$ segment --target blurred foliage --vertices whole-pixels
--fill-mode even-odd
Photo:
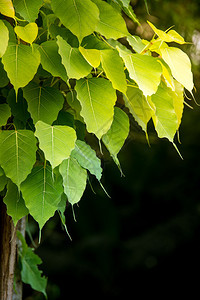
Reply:
[[[49,277],[49,283],[47,292],[50,300],[59,299],[67,299],[68,295],[91,297],[99,297],[110,296],[117,297],[136,296],[140,293],[139,299],[146,293],[156,293],[157,289],[162,289],[161,299],[174,288],[178,291],[185,291],[189,286],[189,281],[192,280],[192,291],[196,291],[199,296],[198,279],[195,275],[200,270],[200,199],[199,194],[200,160],[199,156],[200,150],[200,109],[191,99],[192,110],[186,106],[180,131],[181,144],[179,148],[184,158],[183,162],[172,146],[164,140],[159,141],[154,132],[150,130],[150,137],[151,149],[147,144],[144,135],[137,124],[132,119],[132,132],[119,156],[125,177],[121,177],[117,168],[105,152],[104,157],[104,171],[103,184],[112,199],[108,198],[94,179],[91,184],[96,194],[88,186],[79,206],[74,208],[77,222],[74,222],[73,216],[70,206],[66,211],[66,218],[67,226],[72,237],[72,243],[61,228],[59,216],[55,216],[44,228],[42,241],[37,251],[43,262],[42,268]],[[194,43],[183,46],[192,59],[197,91],[194,96],[199,103],[200,73],[199,67],[200,57],[200,1],[147,0],[149,15],[143,1],[132,1],[133,8],[141,23],[141,28],[127,21],[130,31],[146,38],[153,34],[146,22],[147,19],[163,30],[175,25],[175,30],[184,36],[187,41]],[[32,292],[27,285],[24,289],[24,300],[43,299],[41,295]],[[30,230],[36,243],[38,237],[37,229],[34,222],[30,220]]]

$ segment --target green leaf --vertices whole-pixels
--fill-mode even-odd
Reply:
[[[4,171],[7,177],[11,179],[19,188],[21,182],[25,180],[27,176],[31,171],[36,159],[36,140],[32,131],[26,130],[20,130],[16,131],[12,130],[8,130],[0,132],[0,164]]]
[[[154,58],[153,57],[139,54],[130,54],[117,47],[118,50],[120,55],[124,61],[129,73],[131,79],[133,79],[138,85],[140,90],[142,90],[143,94],[146,96],[151,95],[156,93],[158,86],[160,83],[162,71],[162,68],[159,62]]]
[[[137,53],[141,53],[143,51],[146,46],[142,41],[140,37],[136,36],[131,36],[127,37],[127,39],[128,43],[132,46],[133,50]]]
[[[25,129],[25,127],[27,122],[30,117],[30,115],[27,109],[28,108],[27,101],[23,98],[23,94],[21,88],[19,91],[17,96],[17,100],[16,102],[16,97],[14,89],[11,89],[9,92],[7,99],[7,101],[11,109],[12,114],[14,117],[14,121],[19,121],[23,123]]]
[[[172,89],[173,92],[175,90],[174,81],[174,77],[173,79],[171,71],[169,67],[166,63],[165,63],[163,59],[158,59],[158,62],[161,64],[162,68],[162,74],[164,78],[166,85]]]
[[[100,181],[102,173],[101,162],[101,160],[96,156],[96,152],[88,145],[83,141],[77,139],[75,147],[71,154],[71,157],[75,158],[82,167],[88,170],[89,170],[90,173],[96,176],[96,178]]]
[[[87,171],[81,167],[77,161],[73,158],[69,158],[69,159],[63,161],[60,166],[59,169],[61,175],[62,175],[63,179],[63,183],[64,191],[67,196],[69,202],[73,205],[78,202],[79,202],[81,198],[86,187],[87,175]]]
[[[47,41],[41,44],[40,45],[39,49],[41,57],[41,62],[43,69],[44,69],[52,74],[52,76],[57,77],[61,77],[66,83],[68,79],[67,74],[67,73],[64,66],[63,66],[61,61],[61,57],[58,52],[58,46],[56,42],[57,41],[52,40],[51,41]]]
[[[180,49],[173,47],[163,47],[165,48],[160,48],[161,55],[163,59],[169,66],[172,72],[173,77],[184,86],[187,90],[191,92],[194,86],[193,81],[193,76],[191,70],[191,63],[189,58],[186,53],[185,53]]]
[[[180,44],[184,44],[185,42],[183,37],[178,34],[175,30],[170,30],[167,32],[165,32],[161,30],[156,28],[151,22],[147,21],[147,22],[153,30],[158,36],[162,41],[167,42],[175,42]]]
[[[36,38],[38,34],[38,28],[37,24],[33,22],[34,23],[30,23],[23,27],[24,26],[15,26],[14,30],[17,35],[19,38],[27,43],[32,44],[33,42]]]
[[[33,78],[37,70],[40,63],[40,56],[39,52],[34,44],[31,46],[9,42],[8,47],[2,59],[2,62],[9,78],[14,87],[17,95],[18,88],[23,87],[29,83]]]
[[[184,88],[179,82],[175,81],[174,80],[175,88],[175,92],[171,91],[171,94],[173,98],[173,104],[176,115],[178,120],[177,129],[178,130],[181,123],[183,113],[184,105]]]
[[[1,176],[0,177],[0,192],[3,191],[7,183],[8,179],[5,175]]]
[[[110,49],[110,47],[107,42],[106,42],[101,39],[97,38],[97,36],[96,36],[92,34],[93,35],[90,35],[84,38],[81,44],[85,49],[95,49],[99,50]]]
[[[110,153],[113,159],[119,168],[121,170],[119,161],[117,157],[117,155],[121,149],[129,133],[129,119],[126,113],[116,106],[114,112],[114,117],[113,122],[110,129],[109,130],[102,138],[103,142]]]
[[[1,58],[4,54],[7,48],[9,39],[9,33],[8,29],[2,20],[0,20],[0,42],[1,40],[0,47],[0,56]]]
[[[100,51],[96,49],[86,49],[80,46],[79,49],[79,50],[85,59],[92,67],[97,68],[100,64]]]
[[[124,66],[123,62],[118,53],[116,50],[102,50],[100,51],[101,55],[101,60],[102,66],[108,79],[111,81],[113,88],[118,90],[125,94],[127,89],[126,77],[124,71]]]
[[[5,72],[4,67],[1,61],[1,58],[0,60],[0,88],[2,87],[6,87],[4,86],[8,85],[9,81],[9,79],[8,79],[6,71]]]
[[[168,88],[163,84],[161,85],[160,85],[155,95],[152,95],[151,99],[153,103],[155,106],[155,117],[153,117],[153,119],[156,131],[157,131],[158,137],[162,138],[165,137],[171,142],[173,142],[174,136],[176,132],[178,124],[177,116],[175,112],[173,102],[173,98],[171,95],[171,90]]]
[[[0,166],[0,192],[3,191],[3,190],[5,187],[7,183],[8,179],[5,175],[5,174],[2,168]]]
[[[23,282],[27,284],[30,284],[33,289],[35,290],[43,293],[45,297],[47,297],[46,292],[47,279],[43,275],[42,277],[42,272],[38,269],[38,265],[42,263],[41,259],[35,254],[31,248],[27,245],[25,240],[21,233],[17,230],[17,236],[21,243],[19,254],[21,261],[21,268],[22,266],[21,273],[21,277]]]
[[[115,0],[121,8],[124,13],[131,19],[139,25],[140,25],[139,21],[134,12],[130,4],[130,1],[128,0],[129,1],[125,0]]]
[[[61,110],[59,113],[57,118],[56,121],[53,122],[53,125],[65,125],[70,127],[75,128],[74,119],[73,115],[67,111]]]
[[[114,105],[117,99],[115,90],[113,89],[111,84],[108,80],[101,78],[92,78],[90,79],[82,79],[77,81],[75,89],[77,93],[77,97],[81,104],[82,109],[81,110],[81,115],[84,119],[88,132],[95,134],[100,141],[102,135],[106,133],[109,129],[112,123],[114,112]]]
[[[13,5],[11,0],[0,0],[0,13],[8,17],[13,18],[15,17],[15,13]]]
[[[64,101],[64,97],[63,96],[59,90],[52,87],[42,87],[33,82],[30,82],[23,90],[24,97],[26,100],[28,104],[28,110],[30,113],[33,120],[34,124],[38,121],[40,120],[46,123],[51,125],[57,118],[59,111],[62,109]]]
[[[128,8],[130,3],[130,0],[116,0],[114,1],[121,2],[122,3],[124,7]]]
[[[1,176],[5,175],[4,171],[0,165],[0,176]]]
[[[116,39],[124,37],[129,35],[126,26],[124,19],[122,17],[112,6],[105,2],[100,0],[93,0],[93,1],[97,6],[99,10],[100,14],[100,19],[97,25],[95,30],[107,38],[107,39],[112,38]]]
[[[58,205],[57,211],[58,211],[61,221],[62,224],[65,229],[66,232],[71,241],[72,241],[72,239],[68,231],[66,224],[66,220],[65,213],[67,200],[67,196],[63,193],[61,197],[61,200],[59,204]]]
[[[34,219],[38,222],[40,229],[42,228],[49,218],[53,216],[56,210],[61,199],[61,194],[63,193],[62,180],[61,176],[56,176],[52,173],[52,169],[48,166],[44,167],[43,166],[33,167],[31,174],[27,178],[21,185],[22,196],[23,196],[26,205]]]
[[[80,52],[78,48],[72,48],[62,37],[58,36],[57,37],[57,42],[59,49],[59,53],[62,59],[62,62],[67,72],[68,77],[78,79],[82,78],[86,76],[91,72],[92,68],[84,58]]]
[[[50,28],[49,29],[51,35],[53,39],[56,39],[57,36],[60,36],[71,46],[75,48],[77,48],[79,47],[79,43],[78,39],[70,30],[65,27],[61,27],[54,24],[51,24]]]
[[[81,107],[80,103],[77,98],[76,92],[73,90],[72,90],[67,93],[66,98],[67,102],[70,106],[71,107],[70,112],[73,114],[74,118],[84,123],[84,121],[82,117],[80,115]]]
[[[142,128],[146,133],[147,131],[147,124],[151,118],[154,113],[154,110],[152,110],[145,97],[141,91],[136,87],[129,86],[127,90],[126,96],[124,96],[124,99],[126,107],[128,107],[130,112],[133,116],[137,122]]]
[[[12,217],[12,218],[14,225],[15,226],[20,219],[28,214],[29,212],[25,205],[24,201],[22,197],[21,192],[19,192],[17,185],[16,185],[10,180],[9,179],[7,186],[7,191],[6,195],[3,200],[7,207],[7,214]]]
[[[20,16],[24,18],[26,20],[30,22],[34,22],[38,17],[39,10],[43,3],[43,0],[33,0],[35,1],[29,0],[14,0],[14,5],[16,12],[20,14]]]
[[[4,104],[0,104],[0,127],[4,125],[6,125],[8,119],[11,115],[11,111],[9,105],[5,103]]]
[[[56,126],[51,126],[41,121],[38,121],[35,126],[36,130],[35,134],[37,138],[38,136],[40,147],[43,151],[47,160],[51,163],[53,169],[61,163],[61,162],[69,157],[72,150],[74,149],[75,145],[76,137],[76,133],[74,129],[70,127],[66,126],[54,125]]]
[[[66,28],[67,28],[74,34],[78,37],[80,43],[84,37],[90,34],[94,31],[95,31],[96,26],[99,19],[99,13],[98,9],[94,3],[93,3],[89,0],[70,0],[66,1],[60,0],[52,0],[51,2],[52,8],[55,14],[61,21]]]

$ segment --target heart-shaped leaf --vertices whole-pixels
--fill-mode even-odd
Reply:
[[[36,128],[35,136],[39,139],[40,147],[43,151],[47,160],[51,163],[52,167],[53,168],[54,168],[59,165],[62,161],[68,158],[69,158],[71,151],[74,149],[76,140],[76,133],[74,129],[68,126],[58,126],[60,125],[51,126],[41,121],[38,121],[35,126]]]
[[[19,188],[22,181],[24,181],[29,173],[30,173],[33,166],[35,162],[36,156],[36,140],[32,131],[28,130],[4,130],[0,132],[0,164],[4,171],[6,176],[12,180]]]
[[[15,13],[13,5],[11,0],[0,0],[0,13],[6,16],[13,18],[15,17]]]
[[[5,71],[6,71],[11,83],[14,87],[16,94],[17,94],[19,88],[22,87],[26,86],[33,78],[37,70],[40,63],[40,54],[38,50],[37,49],[37,45],[33,44],[32,47],[27,45],[19,44],[15,42],[9,42],[8,47],[2,59],[2,63],[3,63]]]
[[[37,166],[32,169],[32,171],[27,178],[22,184],[21,187],[22,195],[24,199],[26,207],[28,208],[30,213],[38,223],[41,230],[42,228],[49,218],[53,216],[57,208],[59,203],[61,200],[61,196],[63,192],[62,182],[62,178],[60,175],[56,176],[52,171],[51,167],[47,166]]]
[[[23,27],[21,26],[17,26],[14,28],[15,32],[20,39],[30,44],[34,43],[33,42],[36,38],[38,34],[38,27],[36,23],[29,23],[29,24]]]

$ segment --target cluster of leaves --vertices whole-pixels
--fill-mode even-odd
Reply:
[[[132,36],[128,31],[120,11],[125,12],[133,21],[139,23],[130,5],[130,0],[51,0],[23,0],[0,0],[0,58],[0,127],[0,186],[8,212],[16,226],[19,219],[30,213],[38,223],[41,230],[49,218],[58,210],[63,222],[66,200],[73,205],[80,201],[86,187],[88,172],[96,177],[100,183],[102,172],[101,161],[84,137],[90,134],[96,136],[102,153],[101,142],[105,145],[116,164],[120,169],[120,164],[117,156],[129,133],[129,117],[120,104],[123,100],[126,107],[147,135],[147,124],[152,119],[159,138],[165,137],[174,144],[174,137],[180,125],[184,106],[184,87],[192,94],[193,82],[190,60],[183,51],[167,44],[173,42],[184,45],[184,40],[175,30],[161,31],[149,22],[155,33],[151,41],[143,40],[137,36]],[[121,37],[127,43],[127,47],[120,42]]]

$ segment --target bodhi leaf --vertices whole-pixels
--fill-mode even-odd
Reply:
[[[119,161],[117,157],[117,155],[121,149],[128,135],[129,131],[129,119],[125,112],[120,109],[121,108],[115,107],[114,113],[114,117],[113,122],[110,129],[109,130],[102,138],[103,142],[110,153],[114,161],[121,171],[121,169]]]
[[[9,39],[9,33],[8,29],[2,20],[0,20],[0,42],[1,40],[0,47],[0,56],[1,58],[4,54],[7,48]]]
[[[178,130],[181,123],[183,113],[184,105],[184,88],[179,82],[175,81],[174,80],[175,90],[174,92],[171,92],[171,96],[173,97],[173,103],[175,112],[177,116],[178,122],[177,126],[177,130]]]
[[[5,174],[2,168],[0,166],[0,192],[4,189],[7,183],[8,179],[5,175]]]
[[[72,48],[62,37],[58,36],[57,37],[57,42],[59,49],[59,53],[62,59],[62,62],[66,70],[68,77],[78,79],[82,78],[86,76],[91,72],[92,68],[84,58],[80,52],[78,48]]]
[[[152,95],[151,99],[153,103],[155,106],[155,116],[153,116],[154,125],[158,135],[161,138],[166,137],[169,141],[173,143],[174,136],[176,132],[178,124],[177,116],[174,109],[173,98],[171,95],[171,91],[170,89],[166,87],[167,86],[163,84],[161,85],[160,85],[155,95]]]
[[[8,119],[11,115],[11,111],[9,105],[5,103],[4,104],[0,104],[0,127],[4,125],[6,125]]]
[[[70,0],[66,1],[60,0],[52,0],[51,3],[52,8],[55,14],[61,21],[65,27],[69,29],[72,33],[78,37],[80,43],[84,37],[90,34],[94,31],[96,26],[99,19],[99,11],[95,4],[91,2],[93,1],[87,0]]]
[[[114,88],[120,91],[125,94],[127,89],[126,77],[124,71],[124,65],[122,60],[119,56],[117,51],[111,50],[101,50],[100,52],[101,56],[101,60],[102,66],[108,79],[110,80]]]
[[[31,171],[36,159],[36,140],[32,131],[26,130],[7,130],[0,132],[0,164],[4,171],[7,177],[11,179],[19,188],[21,182],[25,180],[27,176]]]
[[[16,35],[15,35],[13,26],[7,21],[6,20],[2,20],[3,22],[6,26],[9,32],[9,44],[11,42],[16,43]]]
[[[0,60],[0,88],[2,87],[6,87],[4,86],[8,85],[9,81],[9,79],[8,79],[6,71],[5,72],[4,67],[1,61],[1,58]]]
[[[70,105],[72,114],[73,114],[74,118],[82,122],[83,124],[84,122],[83,118],[80,115],[81,107],[80,103],[77,98],[76,93],[74,90],[73,91],[69,91],[66,96],[67,103]]]
[[[29,0],[15,0],[13,1],[16,12],[20,14],[20,16],[24,18],[26,20],[30,22],[34,22],[37,18],[38,16],[39,10],[43,3],[43,0],[33,0],[35,1]]]
[[[28,214],[29,212],[25,205],[24,201],[22,197],[21,192],[19,192],[17,185],[15,185],[10,179],[7,185],[7,191],[6,195],[3,200],[7,207],[7,214],[12,217],[12,218],[14,225],[15,226],[20,219]]]
[[[68,79],[67,74],[65,68],[62,64],[61,59],[61,57],[58,52],[58,46],[55,40],[50,40],[52,41],[47,41],[39,45],[41,46],[37,49],[39,49],[41,57],[41,62],[43,69],[44,69],[52,74],[52,76],[57,77],[61,77],[66,83]]]
[[[135,22],[139,25],[140,25],[139,21],[134,12],[130,4],[130,1],[128,0],[129,1],[125,0],[114,0],[117,1],[117,2],[125,14]]]
[[[93,1],[97,6],[99,10],[100,14],[99,18],[100,18],[99,22],[98,22],[95,30],[104,36],[108,39],[112,38],[115,39],[121,38],[129,35],[128,30],[127,32],[126,24],[120,13],[117,12],[112,6],[105,2],[100,0],[93,0]]]
[[[193,86],[194,86],[193,81],[193,76],[191,70],[191,63],[189,58],[186,53],[185,53],[180,49],[173,47],[163,47],[165,48],[160,48],[160,52],[163,59],[168,65],[170,68],[172,72],[173,77],[185,87],[188,91],[192,92]]]
[[[173,92],[175,89],[174,82],[174,78],[172,76],[171,71],[169,67],[164,61],[163,59],[158,59],[158,62],[161,64],[162,68],[162,74],[164,78],[166,85],[172,89]]]
[[[15,13],[13,5],[11,0],[0,0],[0,13],[8,17],[13,18],[15,17]]]
[[[23,90],[24,97],[27,101],[28,105],[28,110],[30,113],[33,120],[34,124],[38,121],[40,120],[46,123],[51,125],[57,118],[59,112],[62,108],[63,107],[64,99],[60,91],[59,90],[52,87],[42,87],[33,82],[30,82]]]
[[[60,36],[72,47],[78,48],[79,47],[79,43],[78,39],[70,30],[65,27],[61,27],[57,25],[53,24],[51,24],[49,28],[50,35],[51,35],[53,39],[56,39],[57,36]]]
[[[158,36],[162,41],[167,42],[175,42],[180,44],[184,44],[185,42],[183,37],[178,34],[175,30],[170,30],[167,32],[165,32],[161,30],[156,28],[151,22],[147,21],[147,22],[153,30]]]
[[[56,210],[61,199],[61,194],[63,193],[62,180],[61,176],[54,177],[55,175],[52,176],[52,170],[49,166],[43,167],[45,166],[38,166],[33,168],[31,173],[27,178],[21,185],[22,196],[23,196],[26,205],[30,213],[33,217],[39,224],[40,230],[42,228],[49,218],[53,216]]]
[[[15,26],[14,30],[17,35],[19,38],[27,43],[32,44],[33,42],[36,38],[38,34],[38,27],[36,23],[30,23],[23,27],[21,26]]]
[[[150,56],[143,55],[139,54],[129,54],[128,52],[124,51],[118,47],[117,48],[118,50],[120,55],[124,61],[129,73],[131,79],[133,79],[138,85],[140,90],[142,90],[143,94],[146,96],[151,95],[156,93],[158,86],[160,83],[162,71],[162,68],[159,62],[156,61],[156,59]]]
[[[142,128],[146,133],[147,131],[147,124],[151,118],[154,113],[154,112],[151,108],[142,92],[136,87],[128,87],[127,92],[125,97],[124,95],[124,99],[126,107],[128,107],[130,112],[133,116],[137,122]]]
[[[101,160],[96,156],[96,152],[88,145],[83,141],[77,139],[75,147],[71,154],[71,157],[75,158],[82,167],[88,170],[89,170],[90,173],[96,176],[96,178],[100,181],[102,173],[101,162]]]
[[[4,66],[4,68],[7,73],[11,83],[12,83],[17,94],[19,87],[23,87],[29,83],[33,78],[37,70],[40,63],[40,56],[39,52],[34,44],[31,46],[9,42],[8,47],[2,59],[2,62]]]
[[[35,134],[36,136],[39,140],[40,147],[43,151],[47,160],[51,163],[53,169],[60,164],[63,160],[68,158],[69,157],[72,150],[74,149],[75,145],[76,137],[76,133],[74,129],[68,126],[63,126],[59,125],[51,126],[41,121],[38,121],[35,126],[36,130]]]
[[[97,38],[97,36],[92,34],[93,35],[90,35],[84,38],[81,44],[85,49],[95,49],[99,50],[110,49],[110,48],[109,44],[101,39]]]
[[[5,175],[1,175],[3,176],[0,176],[0,192],[3,191],[7,183],[8,179]]]
[[[47,299],[46,290],[47,280],[43,275],[42,277],[42,272],[38,269],[38,265],[42,263],[42,260],[35,254],[31,248],[27,245],[25,240],[21,233],[22,232],[17,231],[17,236],[18,238],[21,242],[19,248],[19,254],[21,265],[21,278],[24,283],[29,284],[30,284],[33,289],[37,291],[42,292]]]
[[[73,158],[69,158],[69,159],[63,161],[60,166],[59,168],[60,174],[61,174],[63,178],[63,182],[64,192],[65,193],[67,197],[69,202],[73,205],[78,202],[79,202],[81,198],[86,187],[87,175],[87,171],[81,167],[77,161]]]
[[[14,118],[14,122],[17,120],[23,123],[24,127],[22,128],[25,128],[27,121],[30,117],[30,114],[27,109],[28,105],[27,106],[27,101],[23,98],[23,94],[21,88],[19,91],[17,96],[17,100],[16,102],[16,97],[14,89],[11,89],[8,94],[7,99],[7,101],[11,109],[11,112]]]
[[[4,171],[0,165],[0,176],[6,175],[4,173]]]
[[[117,99],[115,90],[113,89],[111,84],[108,80],[101,78],[93,78],[89,79],[82,79],[77,81],[75,89],[77,93],[77,97],[81,104],[82,108],[80,114],[84,119],[88,132],[95,134],[100,141],[102,135],[106,133],[109,129],[112,123],[114,111],[114,105]]]
[[[80,46],[79,49],[79,50],[85,59],[92,67],[97,68],[100,64],[100,51],[96,49],[86,49]]]
[[[141,53],[144,49],[146,46],[143,42],[140,37],[136,36],[131,36],[127,37],[127,39],[128,43],[132,46],[133,50],[137,53]]]

